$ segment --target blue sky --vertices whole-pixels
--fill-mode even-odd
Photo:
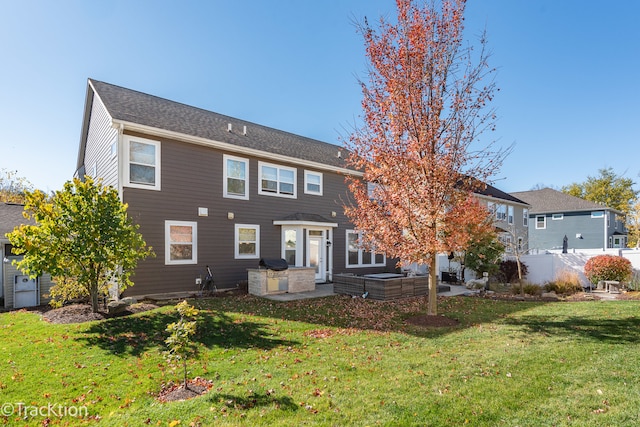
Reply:
[[[356,32],[352,21],[396,15],[394,0],[266,0],[202,1],[0,0],[0,129],[0,168],[14,170],[43,190],[58,190],[75,172],[87,77],[93,78],[324,141],[339,144],[339,136],[347,136],[361,113],[357,77],[365,78],[366,62],[361,38]],[[606,166],[620,174],[640,182],[640,24],[640,2],[633,0],[610,2],[583,0],[469,0],[465,17],[467,38],[474,44],[481,29],[487,30],[500,92],[492,105],[498,109],[497,130],[492,134],[501,146],[516,145],[495,179],[495,185],[505,191],[524,191],[540,184],[557,187],[584,180]]]

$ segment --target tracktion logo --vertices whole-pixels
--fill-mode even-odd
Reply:
[[[8,417],[17,416],[22,418],[47,417],[45,418],[81,417],[88,417],[88,410],[86,406],[69,406],[50,402],[42,406],[30,405],[20,402],[15,403],[5,403],[0,406],[0,416]]]

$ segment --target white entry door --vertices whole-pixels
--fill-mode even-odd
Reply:
[[[315,278],[316,282],[326,282],[326,267],[325,252],[324,250],[325,246],[323,232],[319,231],[309,230],[308,246],[308,259],[307,266],[315,268]]]

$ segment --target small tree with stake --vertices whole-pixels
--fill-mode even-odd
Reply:
[[[176,366],[182,366],[183,370],[183,388],[188,390],[187,373],[187,359],[197,353],[192,338],[196,331],[197,322],[195,320],[198,315],[198,311],[185,300],[175,306],[181,318],[176,322],[170,323],[165,330],[171,335],[164,341],[170,349],[165,352],[168,362]]]

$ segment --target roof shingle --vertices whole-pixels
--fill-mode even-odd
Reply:
[[[549,188],[544,189],[510,193],[511,195],[527,202],[531,207],[530,213],[557,213],[581,211],[590,211],[608,209],[607,207],[594,202],[588,201],[556,190]]]
[[[128,122],[215,141],[225,142],[238,146],[286,156],[341,168],[348,168],[345,161],[345,153],[338,157],[338,153],[344,151],[342,147],[249,122],[140,92],[96,80],[88,79],[90,83],[113,119]],[[227,130],[230,123],[233,131]],[[246,135],[243,133],[246,125]]]

